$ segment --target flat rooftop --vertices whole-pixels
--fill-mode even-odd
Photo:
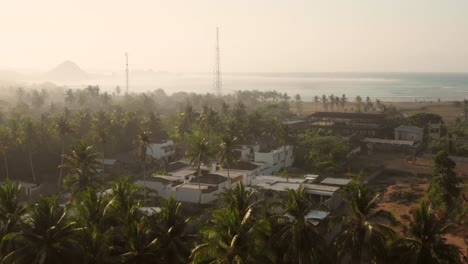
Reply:
[[[197,177],[194,178],[190,181],[193,183],[198,183],[198,182],[206,184],[217,184],[228,181],[227,177],[222,176],[217,174],[204,174],[204,175]]]
[[[329,185],[344,186],[348,185],[351,181],[351,179],[339,178],[331,178],[329,177],[320,182],[320,184]]]
[[[254,185],[258,183],[267,183],[271,184],[275,182],[284,182],[288,183],[286,178],[284,177],[274,176],[263,175],[259,176],[255,176],[252,181],[253,186]],[[289,183],[302,183],[306,180],[305,179],[297,178],[289,178]]]
[[[202,190],[210,189],[208,188],[211,186],[205,185],[201,185],[199,186],[198,184],[190,183],[185,183],[187,184],[183,184],[177,187],[177,188],[194,189],[198,190],[200,188]]]

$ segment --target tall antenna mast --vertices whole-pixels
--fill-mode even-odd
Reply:
[[[220,58],[219,39],[219,31],[217,26],[216,31],[216,56],[215,60],[214,79],[214,91],[217,96],[221,96],[222,94],[222,84],[221,79],[220,62]]]
[[[128,53],[125,53],[126,61],[126,94],[128,94],[129,88],[129,75],[128,60]]]

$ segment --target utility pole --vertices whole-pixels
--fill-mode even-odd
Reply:
[[[215,95],[220,96],[222,95],[222,83],[221,79],[220,62],[220,58],[219,39],[219,31],[217,26],[216,31],[216,56],[215,60],[214,79],[214,89]]]
[[[128,60],[128,53],[125,53],[126,61],[126,94],[128,94],[129,88],[129,75]]]

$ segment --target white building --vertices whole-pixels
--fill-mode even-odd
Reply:
[[[196,203],[200,200],[201,203],[207,203],[212,202],[218,199],[219,194],[225,192],[225,189],[230,188],[230,184],[227,178],[217,174],[206,174],[195,178],[190,181],[176,187],[174,196],[176,200],[184,202]]]
[[[255,187],[263,189],[276,191],[281,192],[286,191],[289,189],[298,190],[301,184],[305,182],[306,180],[307,179],[295,178],[289,178],[289,180],[283,177],[261,175],[263,176],[257,176],[253,178],[252,182],[252,186]]]
[[[174,188],[179,185],[183,184],[186,181],[182,178],[173,176],[157,175],[147,177],[146,181],[144,180],[139,180],[135,181],[135,184],[140,187],[149,189],[148,196],[159,196],[165,199],[169,199],[169,198],[174,192]],[[152,189],[155,192],[151,192]]]
[[[270,175],[274,173],[279,171],[285,167],[283,166],[289,167],[294,163],[293,146],[283,146],[276,149],[267,152],[257,151],[255,153],[254,161],[257,163],[264,163],[265,165],[264,169],[262,173],[264,175]]]
[[[208,203],[217,199],[219,194],[225,191],[226,188],[230,188],[231,185],[229,181],[226,177],[216,174],[205,174],[199,177],[191,177],[189,181],[185,177],[177,176],[171,176],[159,175],[148,177],[147,180],[139,180],[135,181],[136,186],[147,188],[151,191],[147,193],[150,196],[158,196],[168,200],[172,195],[177,201],[195,203],[197,203],[201,197],[201,203]],[[155,192],[151,192],[152,189]]]
[[[241,160],[240,160],[235,163],[229,166],[229,178],[231,178],[231,183],[234,184],[239,181],[236,177],[241,176],[241,181],[247,186],[251,185],[253,178],[258,175],[261,175],[264,169],[265,164],[261,163],[257,163]],[[228,177],[228,171],[226,167],[222,169],[215,172],[215,173],[223,176]]]
[[[174,156],[175,152],[175,145],[173,141],[171,140],[166,140],[168,141],[164,141],[152,143],[148,146],[146,154],[154,158],[155,159],[164,159],[167,161],[172,157]]]
[[[410,126],[402,125],[394,129],[395,140],[413,141],[417,143],[419,143],[423,141],[424,131],[424,129],[416,126]]]
[[[239,153],[239,160],[245,161],[249,161],[254,160],[254,153],[260,151],[260,145],[243,145],[241,148],[234,150]]]

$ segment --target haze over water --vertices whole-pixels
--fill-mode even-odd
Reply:
[[[238,90],[255,90],[268,91],[275,90],[282,93],[286,92],[292,97],[299,93],[304,101],[313,101],[315,95],[320,96],[324,94],[328,95],[333,94],[337,96],[344,94],[352,101],[358,95],[364,97],[368,96],[374,99],[380,99],[384,101],[413,101],[418,100],[435,101],[439,99],[444,101],[468,99],[468,73],[463,73],[227,73],[222,76],[223,80],[223,94],[232,93]],[[179,92],[213,93],[213,75],[209,73],[136,73],[130,75],[130,92],[145,92],[161,88],[168,94]],[[98,84],[104,90],[112,92],[116,86],[125,87],[125,75],[112,75],[112,76],[84,82],[68,83],[71,88],[84,87],[88,84]]]

